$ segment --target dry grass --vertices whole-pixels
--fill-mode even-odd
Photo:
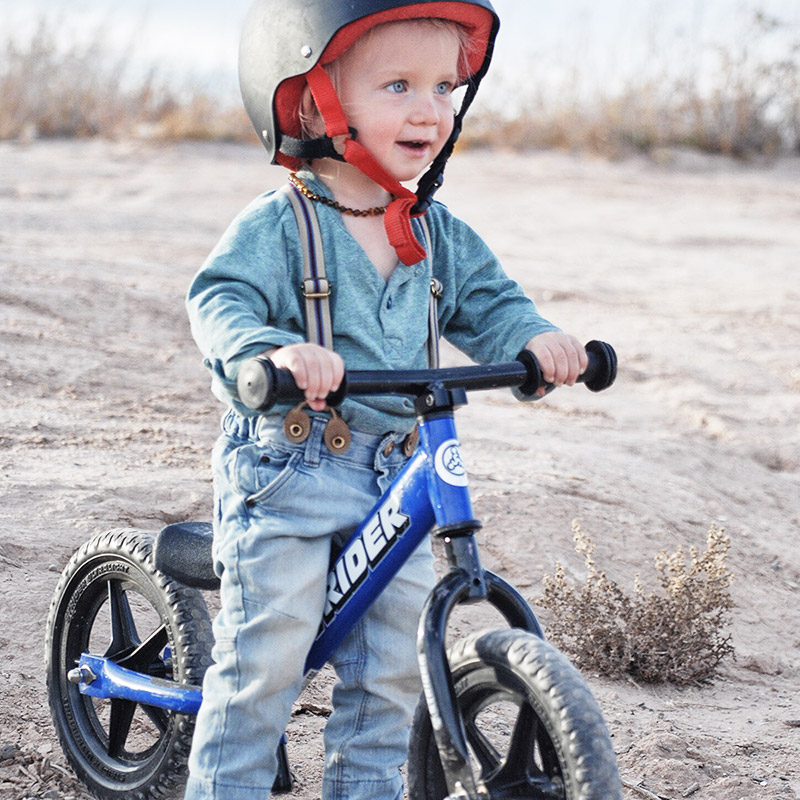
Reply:
[[[102,135],[116,136],[128,129],[133,118],[150,114],[154,90],[152,79],[148,77],[133,89],[124,90],[122,84],[129,53],[116,58],[111,57],[101,44],[103,38],[101,33],[88,45],[74,45],[63,50],[57,44],[55,24],[42,19],[29,40],[21,44],[12,40],[7,41],[0,60],[0,138],[7,139],[33,136],[52,137],[70,137]]]
[[[465,147],[554,148],[591,152],[613,157],[665,147],[683,146],[741,157],[800,152],[800,42],[777,21],[758,13],[735,49],[690,53],[681,69],[673,60],[660,66],[654,58],[645,69],[614,90],[607,88],[576,51],[565,73],[558,63],[564,53],[536,57],[525,72],[531,76],[561,74],[557,81],[507,81],[506,91],[495,77],[489,105],[472,109],[460,145]],[[131,73],[132,45],[119,55],[110,53],[104,30],[97,30],[87,44],[63,45],[56,34],[59,23],[45,16],[27,41],[0,41],[0,140],[41,137],[142,136],[171,140],[194,139],[257,141],[242,108],[225,108],[205,89],[186,90],[160,78],[156,69],[135,78]],[[702,77],[692,64],[706,63]],[[504,103],[503,97],[514,97],[514,103]]]
[[[592,540],[573,522],[575,550],[584,556],[586,571],[585,583],[578,587],[569,581],[561,564],[557,563],[553,574],[544,577],[545,592],[541,602],[554,613],[554,621],[547,631],[553,642],[571,656],[578,666],[612,677],[628,676],[650,683],[669,682],[680,685],[695,683],[712,677],[721,661],[734,652],[729,637],[724,630],[732,604],[729,588],[732,579],[725,563],[730,541],[722,530],[712,525],[708,534],[705,551],[690,548],[688,559],[681,547],[671,554],[663,551],[654,558],[660,590],[646,591],[637,574],[632,593],[626,592],[595,565]]]
[[[58,35],[59,22],[43,16],[32,36],[23,43],[10,39],[0,46],[0,139],[62,138],[100,136],[110,138],[138,136],[165,140],[198,139],[256,141],[244,110],[223,108],[212,96],[201,89],[186,90],[160,77],[156,67],[140,75],[133,75],[133,44],[117,55],[111,53],[104,29],[98,29],[87,43],[61,44]]]
[[[663,147],[685,147],[743,158],[800,152],[800,33],[761,12],[740,20],[741,33],[737,45],[725,47],[653,40],[648,57],[639,70],[619,83],[619,75],[601,69],[595,74],[579,52],[569,55],[566,47],[553,54],[539,53],[525,67],[524,74],[543,79],[507,81],[498,102],[476,109],[464,131],[463,146],[504,147],[514,149],[553,148],[597,153],[614,158],[637,152],[649,153]]]

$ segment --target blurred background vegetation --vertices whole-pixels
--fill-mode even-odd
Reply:
[[[743,17],[735,43],[726,45],[703,43],[670,32],[673,40],[665,43],[654,25],[646,68],[616,76],[596,70],[582,58],[579,35],[568,47],[527,55],[512,72],[507,67],[490,74],[492,84],[472,110],[460,147],[499,147],[515,150],[554,148],[618,158],[637,153],[652,154],[662,148],[683,147],[750,160],[800,153],[800,32],[767,13],[739,8]],[[198,81],[169,79],[156,65],[143,69],[136,55],[135,36],[128,47],[111,46],[103,25],[72,43],[65,42],[56,20],[45,15],[25,37],[7,35],[0,43],[0,139],[30,141],[37,138],[72,137],[144,138],[163,141],[194,140],[256,142],[241,105]]]

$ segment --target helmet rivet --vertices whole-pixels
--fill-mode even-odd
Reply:
[[[300,49],[300,53],[302,57],[307,59],[311,57],[313,53],[313,48],[309,45],[303,45]]]

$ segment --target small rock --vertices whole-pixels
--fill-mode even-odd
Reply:
[[[0,760],[5,760],[14,758],[19,751],[18,745],[14,744],[4,744],[0,746]]]

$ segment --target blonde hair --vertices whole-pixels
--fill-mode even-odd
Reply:
[[[459,84],[463,84],[470,75],[469,58],[473,44],[467,28],[461,24],[449,19],[429,17],[422,17],[405,20],[393,20],[381,23],[368,30],[356,41],[361,41],[388,26],[409,23],[419,23],[450,34],[456,39],[459,48],[457,70]],[[300,101],[298,112],[301,130],[300,139],[315,139],[324,133],[321,116],[307,86]],[[331,82],[338,93],[340,89],[341,56],[323,67],[331,78]],[[312,109],[309,113],[309,103]]]

